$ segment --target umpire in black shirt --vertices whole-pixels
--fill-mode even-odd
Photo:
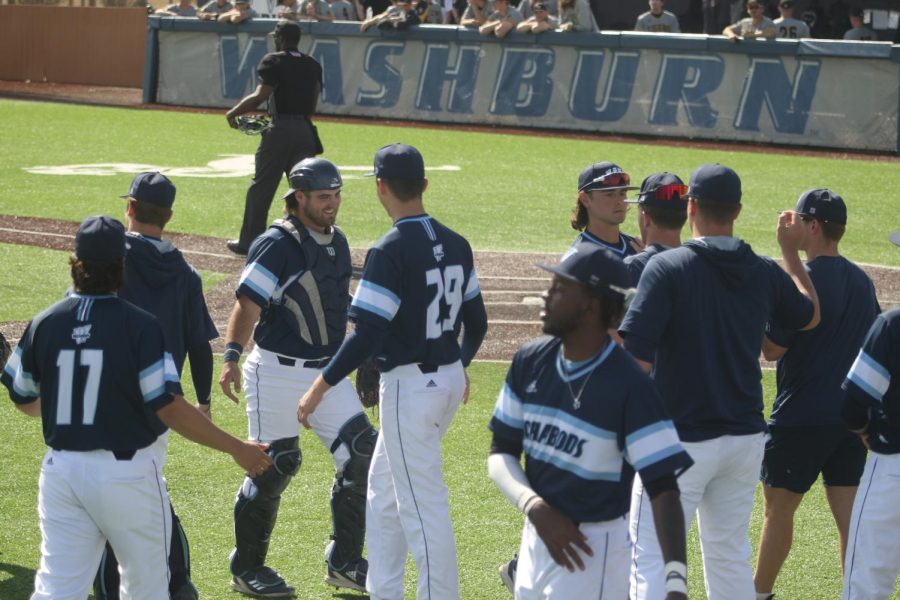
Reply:
[[[262,139],[255,155],[255,174],[246,196],[245,210],[239,239],[229,241],[227,247],[235,254],[246,255],[252,241],[266,229],[268,212],[282,175],[288,175],[290,168],[302,159],[323,152],[310,118],[315,111],[322,86],[322,68],[316,60],[298,50],[301,33],[298,23],[281,19],[272,33],[277,52],[265,54],[257,69],[260,83],[254,92],[244,98],[226,114],[229,125],[235,128],[237,116],[254,110],[263,102],[271,98],[268,111],[272,116],[272,124],[262,134]]]

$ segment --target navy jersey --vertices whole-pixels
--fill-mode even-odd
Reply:
[[[766,335],[772,342],[788,349],[777,362],[777,395],[769,422],[781,426],[842,424],[841,409],[843,395],[841,385],[873,321],[880,311],[872,282],[861,269],[843,257],[820,256],[809,262],[806,267],[817,292],[820,304],[821,323],[811,331],[784,330],[771,321],[767,324]]]
[[[578,235],[570,248],[570,250],[580,242],[584,241],[593,243],[609,250],[621,258],[633,255],[638,252],[631,243],[635,238],[627,234],[620,232],[618,242],[614,244],[605,241],[585,230]]]
[[[651,257],[666,250],[671,249],[671,247],[660,244],[650,244],[644,248],[641,252],[625,257],[623,261],[627,268],[631,277],[631,285],[636,288],[641,275]]]
[[[296,229],[302,244],[276,223],[252,243],[236,292],[238,296],[244,295],[263,309],[254,333],[255,343],[268,351],[299,358],[316,359],[330,357],[338,350],[346,334],[348,305],[350,301],[349,284],[352,268],[348,243],[342,232],[336,228],[328,235],[310,233],[295,216],[285,220]]]
[[[726,435],[750,434],[765,430],[759,358],[766,321],[771,318],[782,327],[795,330],[806,326],[813,316],[812,302],[799,292],[790,278],[773,260],[756,256],[747,244],[735,238],[705,238],[686,242],[683,246],[655,255],[643,272],[638,289],[620,328],[627,349],[638,359],[654,364],[654,379],[683,441],[695,442]]]
[[[48,446],[60,450],[85,451],[100,449],[115,451],[131,451],[149,446],[157,437],[155,411],[172,402],[174,395],[181,394],[180,382],[172,358],[164,349],[163,333],[156,319],[150,314],[115,296],[92,296],[73,294],[41,313],[30,322],[2,374],[2,383],[7,387],[14,402],[26,404],[40,397],[44,438]]]
[[[559,338],[544,337],[525,344],[515,353],[504,387],[499,396],[489,427],[498,438],[523,446],[525,454],[525,473],[531,486],[545,501],[577,522],[604,521],[620,517],[628,512],[635,468],[646,482],[667,475],[678,474],[694,463],[679,442],[676,432],[650,379],[626,352],[610,341],[597,357],[567,368]],[[574,396],[579,396],[580,406],[575,408]]]
[[[218,333],[208,311],[203,295],[202,285],[199,275],[184,259],[181,252],[170,242],[129,232],[126,239],[127,256],[126,263],[126,285],[119,293],[119,297],[132,303],[156,316],[163,328],[166,350],[172,355],[177,371],[181,374],[189,348],[206,343],[218,337]]]
[[[900,308],[896,308],[878,316],[869,331],[859,353],[848,374],[843,386],[846,391],[847,400],[869,408],[868,440],[872,451],[887,454],[900,453],[900,390]]]
[[[472,250],[464,238],[426,214],[397,220],[394,225],[368,252],[361,281],[350,308],[351,319],[388,331],[381,348],[376,355],[376,362],[383,372],[402,364],[423,363],[438,365],[452,364],[461,358],[458,341],[463,303],[481,300],[480,288],[475,270]]]

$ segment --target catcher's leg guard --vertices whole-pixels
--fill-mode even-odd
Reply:
[[[238,493],[234,511],[236,545],[231,557],[231,571],[233,575],[240,575],[250,569],[263,566],[268,549],[270,537],[275,525],[282,492],[286,489],[291,479],[299,470],[302,460],[298,437],[278,439],[271,443],[268,452],[273,460],[273,466],[261,475],[255,478],[246,477]]]
[[[333,524],[332,540],[326,559],[332,568],[341,569],[361,558],[365,532],[365,509],[368,471],[375,443],[378,434],[365,415],[361,413],[343,425],[330,451],[335,452],[341,444],[346,444],[350,455],[341,472],[337,473],[332,490],[331,504]]]

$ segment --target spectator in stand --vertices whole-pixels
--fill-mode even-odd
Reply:
[[[559,12],[558,1],[556,0],[522,0],[517,8],[524,19],[528,19],[534,15],[533,6],[539,2],[545,6],[550,16],[558,17]]]
[[[641,32],[668,33],[681,33],[679,23],[677,18],[673,13],[664,10],[664,0],[648,0],[650,11],[644,13],[637,18],[634,30]]]
[[[566,32],[587,32],[598,31],[599,29],[590,7],[588,0],[560,0],[559,7],[559,20],[560,24],[559,31]]]
[[[259,15],[250,6],[249,0],[235,0],[233,9],[223,13],[218,16],[218,22],[223,23],[229,23],[236,24],[256,18]]]
[[[319,21],[330,22],[334,20],[329,3],[325,0],[302,0],[299,4],[297,15],[297,20],[308,21]]]
[[[197,16],[197,9],[191,4],[190,0],[180,0],[180,2],[171,4],[162,9],[157,10],[155,14],[162,16],[191,17]]]
[[[197,12],[197,17],[201,20],[216,20],[220,14],[227,12],[233,8],[232,4],[227,0],[210,0]]]
[[[356,7],[358,21],[364,21],[367,19],[381,14],[390,8],[392,3],[391,0],[352,0]]]
[[[357,12],[354,4],[346,0],[329,0],[330,10],[335,21],[357,21]]]
[[[443,13],[441,4],[436,0],[419,0],[415,5],[415,9],[419,19],[420,24],[443,24]]]
[[[718,34],[721,30],[731,22],[731,8],[730,3],[726,0],[702,0],[703,28],[703,33],[710,35]]]
[[[727,26],[721,33],[732,43],[736,43],[742,39],[774,39],[776,35],[776,29],[773,21],[764,15],[764,8],[758,0],[748,0],[746,7],[749,16],[732,25]]]
[[[368,29],[374,26],[383,29],[405,30],[414,25],[418,25],[420,21],[415,9],[409,0],[392,0],[393,4],[383,12],[373,17],[367,19],[361,24],[360,31],[364,32]]]
[[[468,0],[468,5],[463,14],[460,21],[460,26],[471,28],[479,28],[487,22],[489,13],[490,14],[494,11],[489,0]]]
[[[878,35],[872,30],[866,27],[864,23],[864,13],[862,9],[855,7],[850,10],[849,19],[852,28],[845,32],[843,36],[843,40],[856,41],[878,41]]]
[[[274,12],[274,16],[279,19],[285,19],[297,22],[299,9],[298,4],[293,0],[279,0]]]
[[[533,15],[520,23],[516,27],[519,32],[528,33],[541,33],[545,31],[553,31],[559,26],[558,19],[549,15],[547,5],[542,2],[536,2],[533,7]]]
[[[479,34],[486,36],[495,36],[498,38],[503,38],[519,24],[523,20],[521,15],[517,9],[509,5],[509,0],[493,0],[493,10],[488,17],[486,22],[479,28]]]
[[[811,37],[809,27],[805,21],[794,18],[795,4],[793,0],[781,0],[779,7],[780,17],[774,21],[778,38],[798,39]]]

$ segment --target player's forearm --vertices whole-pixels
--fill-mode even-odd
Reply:
[[[238,344],[243,347],[247,345],[252,334],[253,328],[258,320],[262,309],[246,296],[240,296],[235,303],[227,325],[225,341],[227,343],[233,342]]]
[[[14,403],[16,408],[23,413],[29,416],[34,417],[41,417],[41,399],[37,398],[35,401],[24,404]]]
[[[323,381],[332,387],[345,378],[365,360],[373,355],[380,349],[385,332],[365,323],[357,323],[356,327],[344,341],[336,354],[322,372]]]
[[[213,358],[211,345],[207,342],[196,346],[189,349],[188,353],[191,373],[198,404],[210,404],[213,370]]]
[[[227,117],[235,117],[256,109],[261,103],[268,99],[271,92],[267,93],[262,85],[259,85],[255,91],[245,97],[226,114]]]
[[[157,411],[157,415],[165,425],[191,441],[214,449],[232,455],[238,452],[242,446],[242,442],[230,434],[219,428],[195,408],[187,403],[182,396],[176,396],[175,400]]]
[[[678,490],[664,491],[651,498],[651,504],[657,535],[666,569],[666,592],[674,591],[687,594],[686,565],[686,538],[683,511]]]
[[[798,252],[783,250],[782,255],[786,272],[790,275],[797,289],[811,301],[813,305],[813,315],[810,321],[802,330],[809,330],[814,328],[820,323],[820,306],[818,296],[814,285],[805,269]]]
[[[488,328],[488,318],[484,304],[480,296],[463,304],[462,318],[464,329],[460,350],[463,367],[468,367],[482,344]]]
[[[489,477],[508,500],[525,515],[531,507],[540,497],[531,487],[519,460],[511,454],[497,452],[489,455],[487,463]]]

